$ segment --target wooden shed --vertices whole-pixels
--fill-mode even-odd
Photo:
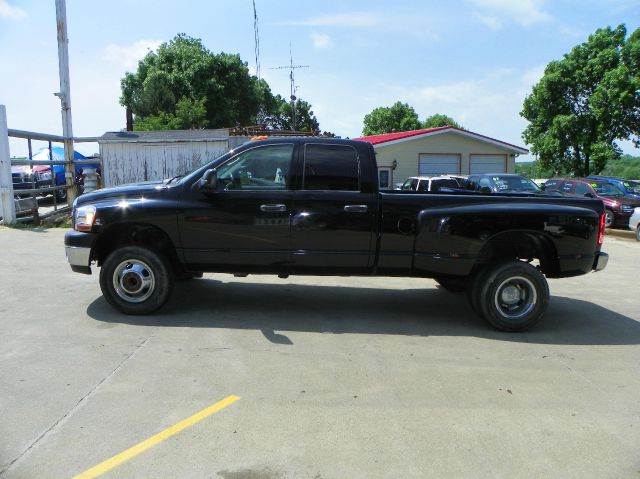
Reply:
[[[102,161],[103,186],[107,187],[136,182],[158,180],[184,174],[220,156],[229,150],[247,141],[247,137],[229,136],[229,129],[218,129],[216,130],[182,130],[139,132],[108,132],[98,139]]]

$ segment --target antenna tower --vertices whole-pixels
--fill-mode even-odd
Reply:
[[[290,64],[285,66],[271,67],[270,69],[289,69],[290,87],[290,96],[292,112],[292,131],[296,131],[296,118],[295,103],[297,99],[295,95],[296,91],[298,87],[295,85],[294,70],[302,68],[309,68],[309,65],[294,65],[293,61],[291,43],[290,44]]]

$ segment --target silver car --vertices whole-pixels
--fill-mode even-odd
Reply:
[[[634,231],[635,231],[637,241],[640,241],[640,207],[636,207],[632,215],[629,220],[629,228]]]

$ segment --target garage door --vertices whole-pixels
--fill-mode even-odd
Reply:
[[[420,154],[419,159],[419,175],[423,175],[458,174],[460,173],[460,155],[454,154]]]
[[[470,174],[499,173],[506,173],[506,155],[470,155]]]

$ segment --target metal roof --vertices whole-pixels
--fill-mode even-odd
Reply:
[[[192,142],[220,141],[229,139],[229,133],[227,129],[215,129],[211,130],[174,130],[152,131],[138,131],[132,132],[128,131],[114,132],[107,132],[96,140],[100,143],[163,143]]]

